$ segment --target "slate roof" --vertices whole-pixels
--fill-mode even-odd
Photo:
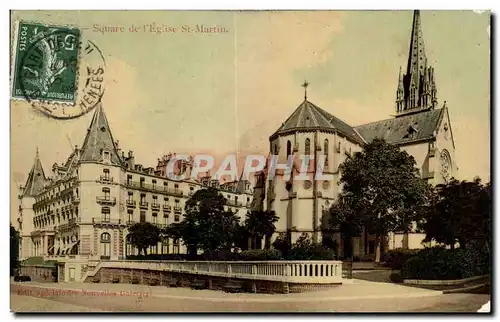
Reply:
[[[111,154],[111,163],[121,165],[121,160],[118,154],[116,145],[113,139],[111,131],[101,103],[94,109],[95,111],[91,123],[87,131],[87,134],[83,143],[80,157],[80,161],[94,161],[98,162],[102,160],[102,150],[108,150]]]
[[[316,130],[337,131],[349,138],[353,141],[361,144],[364,143],[363,138],[359,135],[355,129],[346,123],[310,102],[308,100],[304,100],[291,115],[271,137],[275,137],[277,135],[298,130]]]
[[[23,194],[25,196],[34,196],[43,190],[46,179],[42,165],[39,157],[38,148],[37,150],[35,160],[26,182]]]
[[[428,139],[433,136],[433,132],[437,129],[441,119],[445,114],[447,107],[392,118],[358,126],[354,128],[364,137],[367,142],[371,142],[374,138],[381,138],[392,144],[401,144]],[[410,127],[415,131],[414,136],[408,135],[410,131]]]

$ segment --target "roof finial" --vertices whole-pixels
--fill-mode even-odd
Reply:
[[[307,100],[307,88],[309,84],[306,79],[303,84],[300,86],[304,87],[304,99]]]
[[[39,158],[39,149],[37,145],[36,148],[36,158]]]

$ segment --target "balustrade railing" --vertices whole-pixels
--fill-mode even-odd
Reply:
[[[262,261],[254,262],[218,261],[214,262],[206,261],[104,261],[99,264],[101,268],[118,268],[167,271],[204,275],[246,279],[276,281],[295,283],[323,284],[342,283],[342,261]],[[94,272],[98,272],[97,268]]]
[[[125,185],[132,188],[139,189],[149,190],[158,192],[162,193],[166,193],[172,195],[178,196],[182,196],[185,194],[184,193],[181,189],[177,188],[172,188],[155,184],[150,184],[142,182],[128,181],[126,181]]]

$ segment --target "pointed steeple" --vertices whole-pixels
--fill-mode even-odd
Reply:
[[[414,12],[412,29],[408,60],[407,71],[406,75],[410,77],[410,82],[412,82],[417,86],[420,80],[420,76],[424,73],[427,63],[427,61],[422,31],[421,25],[420,10],[415,10]]]
[[[40,193],[43,189],[46,179],[42,165],[39,156],[39,150],[37,146],[36,153],[34,163],[30,172],[23,191],[23,196],[34,196]]]
[[[120,165],[122,164],[115,141],[113,139],[112,133],[102,106],[100,102],[96,107],[91,123],[87,131],[87,133],[81,149],[80,158],[80,162],[101,162],[107,159],[113,164]]]
[[[398,84],[398,88],[396,102],[396,112],[400,115],[426,110],[433,108],[437,105],[436,91],[432,91],[435,87],[433,75],[433,68],[427,65],[427,59],[422,30],[420,10],[415,10],[413,16],[413,21],[411,35],[407,69],[401,80],[401,74]],[[403,90],[403,98],[401,102],[400,89],[401,85]]]

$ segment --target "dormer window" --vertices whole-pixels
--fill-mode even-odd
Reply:
[[[103,150],[102,155],[103,161],[110,161],[110,159],[111,155],[109,151],[105,150]]]
[[[408,128],[407,133],[404,138],[411,139],[415,139],[417,137],[418,131],[414,125],[410,125]]]

